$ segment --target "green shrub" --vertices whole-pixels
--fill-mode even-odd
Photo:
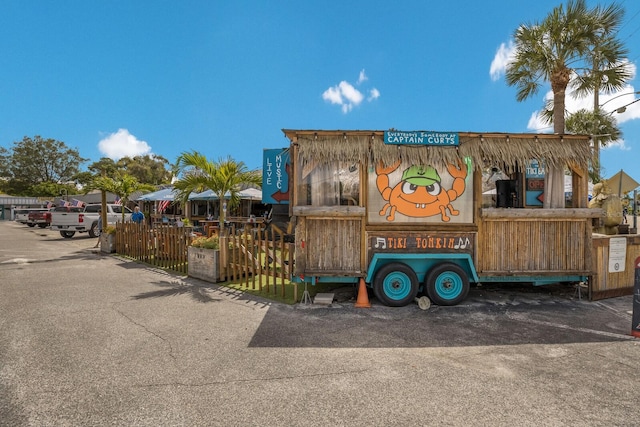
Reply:
[[[219,249],[219,238],[216,236],[206,237],[202,236],[196,238],[191,242],[191,246],[199,248],[214,249]]]

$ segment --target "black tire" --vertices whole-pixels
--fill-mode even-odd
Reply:
[[[97,221],[93,223],[92,224],[91,228],[89,231],[89,236],[93,238],[98,237],[100,236],[101,232],[98,228],[98,224]]]
[[[68,231],[62,230],[61,232],[60,230],[60,235],[64,238],[72,238],[75,234],[75,232],[73,231]]]
[[[33,223],[28,223],[26,224],[30,227],[35,227],[35,224]]]
[[[404,306],[413,302],[418,292],[419,285],[417,277],[414,270],[405,264],[396,262],[382,266],[376,273],[373,282],[373,288],[374,294],[379,301],[387,306],[398,307]]]
[[[38,227],[41,228],[46,228],[47,226],[46,222],[45,224],[38,224]]]
[[[456,305],[463,301],[467,296],[470,288],[468,276],[464,270],[456,264],[449,262],[445,262],[436,265],[429,271],[426,277],[425,288],[426,293],[433,303],[438,305],[449,306]]]

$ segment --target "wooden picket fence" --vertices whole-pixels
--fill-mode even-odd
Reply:
[[[248,289],[270,292],[285,297],[285,286],[289,285],[294,263],[293,254],[293,243],[286,242],[286,232],[273,225],[266,230],[246,227],[239,230],[232,226],[228,234],[228,245],[223,245],[229,249],[227,256],[222,257],[226,270],[223,270],[228,280],[241,282],[242,286]],[[293,286],[294,300],[298,300],[297,286]]]
[[[129,223],[116,223],[115,248],[117,253],[154,266],[175,271],[184,274],[188,273],[188,256],[187,249],[193,238],[190,228],[181,227],[161,226],[151,227],[147,224]]]
[[[262,229],[246,227],[239,229],[234,226],[225,229],[220,237],[220,263],[221,279],[240,283],[242,287],[285,296],[285,286],[289,285],[293,267],[293,243],[286,242],[286,233],[274,225],[266,231]],[[115,250],[118,254],[161,268],[188,275],[188,248],[195,235],[189,227],[156,226],[152,227],[146,224],[127,223],[116,223]],[[298,299],[297,285],[293,287],[294,299]]]

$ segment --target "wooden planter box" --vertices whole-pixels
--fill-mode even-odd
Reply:
[[[115,251],[115,235],[113,234],[108,234],[104,233],[99,237],[100,241],[100,251],[104,253],[114,253]]]
[[[188,276],[214,283],[217,283],[220,279],[220,251],[216,249],[207,249],[188,246]]]

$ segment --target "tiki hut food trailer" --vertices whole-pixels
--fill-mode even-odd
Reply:
[[[589,137],[576,135],[441,132],[282,130],[290,142],[290,214],[295,236],[295,256],[294,279],[314,283],[319,281],[356,283],[362,278],[382,303],[392,306],[406,305],[422,292],[438,305],[455,305],[466,297],[471,283],[492,282],[530,282],[536,284],[586,281],[591,274],[591,239],[592,219],[602,215],[601,211],[587,208],[587,166],[591,156]],[[573,175],[573,196],[570,208],[543,209],[545,177],[541,165],[561,165]],[[497,180],[491,191],[483,190],[483,171],[498,172],[503,179]],[[492,194],[489,203],[483,203],[483,192]]]

